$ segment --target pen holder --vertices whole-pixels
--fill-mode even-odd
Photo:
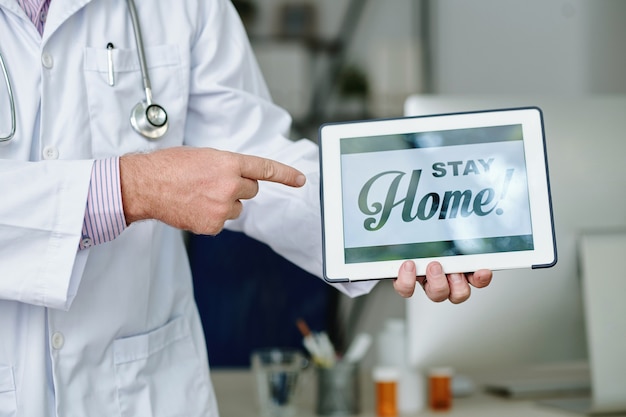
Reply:
[[[360,398],[359,369],[357,365],[353,363],[338,362],[335,366],[327,368],[323,367],[316,367],[317,379],[317,404],[316,411],[318,415],[327,416],[345,416],[359,414],[360,410]]]

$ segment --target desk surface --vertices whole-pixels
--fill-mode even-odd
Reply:
[[[453,409],[448,413],[425,411],[412,414],[403,414],[402,417],[424,417],[428,416],[471,417],[555,417],[576,416],[576,414],[540,405],[536,401],[528,400],[514,400],[506,399],[481,393],[477,393],[467,397],[454,399]],[[221,417],[255,417],[259,416],[257,406],[255,382],[251,373],[246,370],[213,370],[212,377],[220,410]],[[296,416],[300,417],[317,417],[314,410],[315,392],[315,375],[309,371],[301,381],[302,383],[299,400],[300,410]],[[374,404],[373,385],[365,379],[361,386],[362,412],[359,417],[375,417]]]

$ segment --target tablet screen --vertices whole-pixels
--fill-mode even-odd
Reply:
[[[362,137],[340,138],[345,263],[350,263],[531,250],[533,246],[522,125],[511,125]]]
[[[402,260],[415,260],[419,275],[423,274],[428,263],[434,260],[441,262],[445,272],[466,272],[484,268],[497,269],[550,267],[557,262],[542,115],[538,108],[523,108],[328,124],[320,128],[324,273],[329,281],[376,279],[395,276]]]

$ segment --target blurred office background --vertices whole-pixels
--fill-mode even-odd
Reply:
[[[588,97],[626,95],[626,2],[619,0],[293,0],[250,0],[236,2],[274,99],[294,116],[293,138],[306,137],[316,141],[317,127],[323,122],[374,117],[403,116],[407,97],[415,94],[438,98],[451,97],[451,110],[488,107],[492,105],[545,105],[554,110],[561,125],[568,119],[557,103]],[[341,347],[358,330],[377,334],[389,318],[407,318],[407,313],[421,315],[409,319],[415,349],[424,351],[459,352],[460,367],[502,366],[585,360],[588,356],[581,280],[575,243],[579,230],[626,227],[625,176],[619,170],[626,140],[623,134],[589,137],[589,144],[573,143],[568,155],[567,138],[550,139],[550,113],[546,112],[548,151],[554,178],[553,191],[560,257],[557,267],[544,271],[497,271],[491,288],[475,293],[462,307],[429,303],[420,294],[405,304],[394,292],[390,282],[381,282],[370,295],[352,301],[274,255],[266,246],[227,231],[215,237],[190,237],[190,252],[199,307],[203,315],[211,363],[217,367],[246,366],[249,349],[262,345],[301,345],[295,318],[304,317],[315,330],[328,330]],[[603,172],[617,174],[608,186],[587,181],[581,172]],[[425,100],[423,113],[446,111],[445,103]],[[420,338],[429,339],[456,346],[420,346]],[[416,319],[435,325],[425,326],[422,334],[415,335]],[[574,132],[583,115],[578,107],[571,120]],[[456,318],[453,308],[461,309],[465,323],[445,322]],[[413,362],[427,360],[422,351],[411,352]],[[592,211],[582,216],[576,206],[585,200],[584,209]],[[617,150],[593,154],[594,147]],[[368,366],[377,361],[373,352],[366,359]],[[580,178],[580,195],[575,196],[576,183]],[[451,356],[432,359],[453,362]],[[574,164],[567,166],[566,157],[573,157]],[[445,332],[456,332],[446,340]],[[620,118],[619,112],[607,117]],[[470,333],[459,332],[465,326]]]

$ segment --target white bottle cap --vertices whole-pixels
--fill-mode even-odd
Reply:
[[[454,372],[453,368],[449,367],[434,367],[429,369],[428,374],[430,376],[448,377],[452,377],[454,373]]]
[[[399,370],[395,367],[380,366],[373,368],[373,380],[376,382],[396,382],[399,380],[400,374]]]

